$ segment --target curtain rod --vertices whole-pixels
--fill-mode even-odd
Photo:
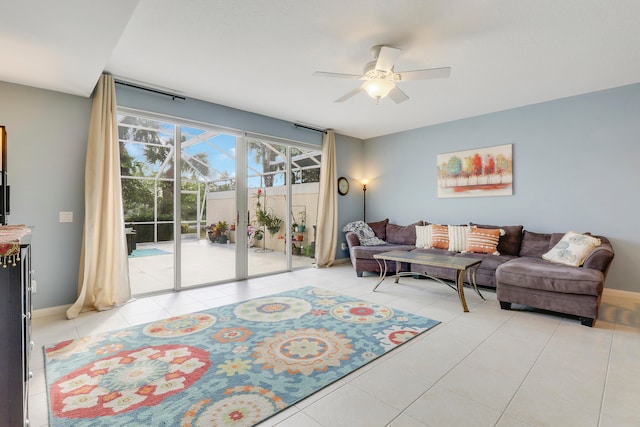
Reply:
[[[162,95],[167,96],[172,98],[172,100],[178,99],[182,100],[186,100],[186,98],[184,97],[169,93],[141,86],[118,80],[115,80],[115,83],[118,84],[142,90],[151,92]]]
[[[294,126],[298,128],[302,128],[317,132],[319,132],[325,134],[327,133],[327,131],[322,129],[311,127],[305,125],[297,124],[299,123],[294,123]]]

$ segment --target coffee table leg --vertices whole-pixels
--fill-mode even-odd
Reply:
[[[399,283],[401,264],[399,261],[396,261],[395,278],[395,282],[396,284]]]
[[[457,292],[463,308],[464,313],[465,312],[469,312],[464,293],[464,280],[465,270],[458,270],[457,273]]]
[[[470,278],[470,280],[469,280],[473,287],[476,293],[480,296],[482,300],[485,300],[484,296],[481,294],[477,286],[476,279],[476,275],[479,264],[474,267],[470,268],[472,269],[467,270],[469,274]]]
[[[380,273],[379,280],[375,286],[373,290],[373,292],[375,292],[378,286],[381,284],[385,277],[387,272],[387,265],[385,260],[384,259],[381,263],[380,259],[375,258],[379,266]]]

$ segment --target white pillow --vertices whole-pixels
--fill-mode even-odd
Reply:
[[[562,238],[553,248],[546,253],[542,255],[542,258],[549,261],[577,267],[582,265],[589,254],[592,250],[601,244],[601,240],[592,236],[577,233],[573,231],[568,231]]]
[[[449,243],[448,251],[462,252],[467,250],[467,243],[469,232],[469,226],[448,225]]]
[[[429,248],[431,245],[431,225],[424,226],[415,226],[416,230],[416,248]]]

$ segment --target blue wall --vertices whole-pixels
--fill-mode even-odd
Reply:
[[[0,82],[0,124],[6,125],[8,145],[8,180],[11,187],[11,213],[8,219],[9,224],[24,224],[34,227],[32,246],[32,267],[35,271],[34,277],[38,284],[32,303],[36,309],[67,304],[74,302],[77,294],[77,283],[84,210],[84,169],[91,104],[90,99],[44,90]],[[59,211],[69,211],[74,213],[74,223],[59,223]]]
[[[367,188],[367,218],[372,221],[388,217],[393,223],[406,224],[422,219],[433,223],[454,224],[473,222],[501,225],[524,225],[525,229],[536,232],[564,232],[571,230],[604,235],[612,241],[616,255],[606,283],[607,288],[640,292],[640,228],[636,225],[640,208],[638,197],[640,181],[640,84],[543,103],[371,139],[364,142],[365,172],[372,181]],[[436,185],[436,158],[438,154],[504,144],[513,144],[514,196],[438,199]]]

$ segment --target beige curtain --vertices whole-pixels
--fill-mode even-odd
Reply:
[[[131,297],[128,268],[128,264],[121,191],[119,149],[115,89],[115,83],[112,76],[102,75],[94,91],[92,111],[88,139],[85,172],[85,212],[82,247],[78,283],[78,299],[67,311],[67,318],[74,319],[81,311],[110,309],[115,305],[127,302]]]
[[[335,139],[335,135],[333,130],[328,130],[323,138],[322,157],[322,165],[320,177],[317,229],[315,256],[316,256],[316,267],[320,268],[329,267],[335,262],[335,253],[338,239],[337,208],[337,173]]]

